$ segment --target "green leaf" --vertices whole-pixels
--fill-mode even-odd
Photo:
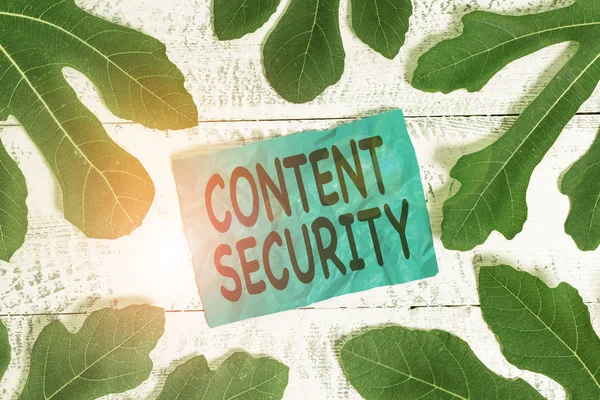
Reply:
[[[110,110],[119,117],[136,121],[148,127],[160,129],[179,129],[197,125],[197,111],[191,97],[185,90],[183,76],[167,58],[164,45],[151,37],[93,16],[78,8],[73,0],[4,0],[0,5],[0,87],[0,119],[13,115],[21,123],[45,157],[57,178],[63,193],[63,205],[66,218],[91,238],[115,238],[128,234],[141,224],[153,200],[154,188],[149,176],[137,159],[123,150],[108,136],[100,122],[78,99],[63,77],[62,68],[70,67],[86,75],[97,87]]]
[[[344,68],[345,53],[342,44],[339,25],[339,0],[294,0],[264,44],[264,60],[266,77],[275,90],[285,99],[294,103],[303,103],[313,100],[329,86],[335,84],[341,78]]]
[[[269,358],[255,358],[245,353],[238,352],[231,355],[215,372],[210,369],[204,356],[195,357],[175,369],[167,378],[164,388],[157,400],[185,399],[194,400],[222,400],[235,399],[242,400],[247,399],[276,400],[281,399],[288,383],[289,367]]]
[[[570,197],[571,209],[565,224],[565,230],[575,241],[579,248],[584,251],[588,251],[596,249],[600,243],[600,198],[600,162],[600,132],[588,152],[568,170],[561,182],[561,192]]]
[[[281,0],[214,0],[213,11],[214,9],[214,30],[219,40],[230,40],[240,38],[249,33],[254,32],[266,23],[276,10]]]
[[[25,178],[15,162],[9,155],[0,142],[0,260],[9,261],[15,252],[23,245],[28,226],[27,207],[26,200],[28,193],[25,182]]]
[[[550,288],[538,278],[524,272],[519,272],[508,266],[482,267],[479,276],[479,288],[481,307],[484,318],[498,338],[504,354],[509,362],[520,368],[543,374],[557,381],[567,390],[570,399],[600,399],[600,341],[591,324],[589,311],[576,289],[565,283],[561,283],[555,288]]]
[[[11,349],[9,341],[8,332],[6,328],[0,320],[0,383],[3,377],[3,376],[7,369],[10,361],[11,355]]]
[[[339,23],[339,0],[293,0],[267,39],[263,49],[264,66],[266,78],[278,94],[288,101],[295,103],[305,103],[313,100],[328,87],[338,82],[343,74],[345,63],[345,53],[342,42]],[[404,42],[412,9],[411,0],[399,0],[392,2],[385,0],[352,0],[352,24],[359,38],[364,42],[387,58],[395,58]],[[214,26],[218,39],[225,40],[239,38],[260,28],[276,10],[280,0],[214,0]]]
[[[411,0],[352,0],[351,8],[352,10],[352,26],[358,37],[365,43],[388,59],[393,59],[398,53],[405,40],[405,36],[409,26],[409,19],[412,14],[412,4]]]
[[[466,342],[452,334],[438,330],[428,331],[412,330],[396,326],[392,326],[369,331],[346,342],[341,349],[341,360],[343,369],[350,382],[366,400],[403,399],[437,400],[442,399],[543,399],[543,397],[526,382],[520,379],[513,380],[500,377],[488,369],[474,354]]]
[[[593,92],[600,78],[600,43],[597,39],[600,34],[600,2],[593,0],[580,0],[569,7],[537,14],[521,16],[507,16],[477,11],[463,16],[464,32],[460,37],[439,43],[421,57],[412,82],[414,87],[427,91],[440,91],[446,93],[461,88],[471,91],[479,90],[499,71],[510,62],[547,46],[564,41],[579,42],[579,50],[530,105],[523,112],[511,128],[497,141],[481,151],[461,157],[449,175],[461,182],[460,190],[445,203],[443,208],[442,241],[448,249],[468,250],[484,242],[494,229],[509,239],[514,238],[522,229],[527,216],[526,191],[532,172],[555,141],[564,127]]]
[[[43,329],[33,346],[30,370],[20,400],[85,400],[95,399],[108,394],[121,393],[136,387],[149,377],[153,364],[149,356],[164,331],[164,309],[144,305],[142,306],[131,306],[121,310],[105,309],[91,313],[79,331],[75,334],[70,333],[60,321],[54,321]]]

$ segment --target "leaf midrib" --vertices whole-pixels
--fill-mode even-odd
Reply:
[[[382,23],[382,19],[379,12],[379,8],[377,0],[374,0],[373,2],[376,12],[378,28],[381,28],[381,30],[386,42],[386,50],[388,50],[389,52],[390,47],[387,35],[383,27]]]
[[[470,59],[492,51],[507,44],[524,39],[529,38],[527,37],[538,35],[549,32],[580,27],[588,27],[597,25],[600,26],[600,21],[588,23],[566,25],[538,31],[534,32],[505,41],[498,44],[483,51],[469,55],[468,57],[461,59],[453,63],[444,66],[438,69],[433,70],[422,76],[417,79],[417,83],[428,77],[430,75],[436,73],[455,66]],[[566,40],[567,41],[571,41],[574,39]]]
[[[237,398],[244,394],[253,390],[255,390],[263,385],[264,385],[272,380],[277,378],[282,374],[286,372],[287,371],[283,370],[267,379],[262,381],[261,383],[250,387],[247,389],[229,398],[228,400],[232,400]]]
[[[453,242],[464,227],[468,219],[475,211],[480,201],[484,196],[484,194],[495,180],[505,168],[508,163],[513,159],[515,155],[546,118],[555,107],[587,71],[592,66],[600,59],[600,52],[581,72],[577,77],[557,99],[554,103],[539,120],[536,124],[527,134],[516,148],[498,170],[498,172],[488,181],[486,186],[481,192],[482,194],[477,199],[474,205],[469,212],[458,229],[456,229],[455,233],[450,242]]]
[[[0,223],[0,235],[1,243],[4,249],[4,256],[5,254],[7,258],[9,253],[5,240],[4,236],[5,236],[2,229],[2,225]]]
[[[160,101],[177,114],[182,116],[193,124],[197,124],[197,121],[194,121],[157,95],[140,82],[108,57],[98,49],[76,35],[59,26],[45,20],[21,14],[12,13],[3,11],[0,11],[0,15],[25,19],[46,25],[58,30],[67,35],[74,38],[88,47],[105,59],[109,63],[114,66],[129,78],[138,84],[142,88]]]
[[[600,203],[600,193],[596,196],[596,200],[594,206],[594,208],[592,210],[591,216],[588,228],[588,231],[586,237],[586,239],[589,243],[590,239],[590,235],[593,225],[595,213],[599,203]]]
[[[51,399],[66,387],[74,381],[79,378],[86,372],[96,364],[120,348],[122,345],[130,340],[154,321],[160,314],[156,313],[151,319],[134,332],[128,337],[117,345],[111,350],[105,354],[100,357],[95,361],[78,373],[71,379],[48,397],[45,397],[45,400],[49,400]],[[43,396],[46,396],[45,392]]]
[[[576,358],[586,371],[598,388],[600,389],[600,384],[592,373],[587,366],[579,356],[575,350],[574,350],[553,331],[537,314],[514,293],[511,289],[499,280],[492,274],[489,274],[492,278],[518,300],[520,304],[534,316],[539,322],[543,324],[545,328],[555,336],[567,349],[571,351],[574,357]],[[579,338],[577,334],[577,341]]]
[[[73,140],[60,121],[56,117],[46,102],[29,79],[24,72],[4,47],[0,43],[0,51],[5,55],[22,77],[40,101],[48,113],[72,145],[81,155],[91,168],[98,172],[110,190],[114,197],[116,204],[118,204],[134,228],[135,224],[121,202],[119,197],[115,192],[112,185],[102,171],[97,168]],[[82,203],[85,203],[85,194],[83,191],[82,196]],[[86,183],[89,176],[89,169],[86,178]],[[82,215],[85,215],[85,211],[82,207]]]
[[[314,17],[309,36],[307,43],[306,49],[303,55],[303,62],[301,70],[299,75],[296,96],[298,100],[300,97],[300,87],[308,55],[312,41],[312,37],[314,32],[317,20],[318,12],[320,4],[320,0],[315,0],[315,8]]]
[[[232,24],[233,22],[237,17],[239,13],[244,7],[246,4],[247,0],[244,0],[240,5],[240,6],[236,11],[234,14],[234,15],[223,29],[222,32],[228,31],[227,30]],[[244,13],[244,18],[245,16],[245,11]]]
[[[194,369],[196,368],[193,368],[186,378],[185,382],[181,389],[177,394],[176,392],[176,396],[174,400],[179,400],[180,397],[184,391],[191,379],[193,378],[194,374]],[[162,395],[159,395],[159,400],[161,396],[162,398]],[[172,385],[171,388],[172,390]],[[203,397],[204,399],[204,394]]]
[[[431,386],[439,390],[456,397],[462,400],[469,400],[469,398],[462,397],[461,395],[445,389],[435,384],[421,379],[414,376],[410,374],[405,373],[385,364],[382,364],[381,362],[370,359],[349,350],[344,350],[349,353],[361,359],[375,364],[390,370],[408,378],[413,379],[424,384]]]

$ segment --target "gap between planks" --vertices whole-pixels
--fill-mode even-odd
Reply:
[[[309,121],[350,121],[367,117],[375,114],[369,113],[360,113],[355,116],[337,117],[324,117],[306,118],[302,117],[296,118],[271,118],[249,119],[209,119],[197,121],[199,125],[205,124],[222,123],[244,123],[267,122],[286,122]],[[443,114],[421,115],[405,115],[404,119],[443,118],[479,118],[483,117],[498,118],[516,118],[522,114],[516,113],[507,113],[501,114],[489,113],[487,114],[455,114],[449,115]],[[100,122],[104,125],[137,125],[138,123],[131,121],[109,121],[105,122]],[[600,111],[598,112],[577,112],[574,117],[579,116],[600,116]],[[14,123],[6,123],[0,122],[0,127],[20,127],[22,124]],[[381,113],[392,110],[387,110],[376,111]]]
[[[68,316],[85,316],[90,314],[95,311],[82,312],[30,313],[4,314],[0,314],[0,318],[13,318],[26,317],[49,316],[59,317]],[[310,311],[321,310],[325,311],[330,310],[348,310],[371,309],[397,309],[401,307],[385,306],[368,306],[346,307],[342,306],[334,307],[300,307],[296,309],[287,311]],[[479,308],[480,304],[456,304],[452,305],[415,305],[404,308],[410,311],[410,310],[423,309],[458,309],[462,308],[466,309],[471,308]],[[178,309],[172,309],[170,310],[165,310],[165,313],[177,314],[178,313],[204,313],[204,310],[200,309],[192,309],[188,310]],[[593,305],[600,304],[600,301],[592,302],[583,302],[587,305]]]
[[[54,316],[58,317],[65,316],[77,316],[88,315],[95,311],[84,311],[80,312],[71,312],[27,313],[5,314],[0,314],[0,318],[28,317],[45,316]],[[396,309],[399,307],[385,306],[368,306],[346,307],[342,306],[334,307],[309,307],[300,307],[293,310],[286,310],[289,311],[308,311],[321,310],[325,311],[332,310],[347,310],[370,309]],[[479,308],[479,304],[463,304],[459,305],[420,305],[405,307],[409,310],[425,308],[434,308],[438,309],[443,308]],[[169,310],[165,310],[166,313],[171,313],[175,314],[180,313],[204,313],[204,309],[191,309],[187,310],[179,309],[171,309]]]

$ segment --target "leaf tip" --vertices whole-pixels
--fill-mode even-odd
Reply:
[[[569,235],[580,251],[586,252],[595,251],[600,244],[600,234],[593,237],[591,234],[592,230],[584,228],[582,231],[582,224],[577,221],[572,210],[571,210],[564,224],[565,233]]]
[[[384,57],[389,60],[393,60],[399,53],[400,49],[398,47],[397,51],[396,49],[388,51],[378,51],[378,53],[382,55]]]
[[[442,243],[447,250],[459,251],[463,252],[472,250],[485,241],[475,240],[470,240],[466,234],[460,234],[464,233],[466,228],[463,226],[457,229],[453,228],[451,220],[452,216],[452,209],[447,201],[443,207],[443,214],[441,239]]]

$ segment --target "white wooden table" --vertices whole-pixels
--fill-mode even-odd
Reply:
[[[25,244],[9,263],[0,262],[0,318],[9,329],[14,356],[0,389],[0,399],[14,399],[24,385],[32,343],[48,321],[58,318],[75,331],[89,312],[108,306],[121,307],[137,303],[150,303],[167,309],[166,332],[151,355],[156,367],[149,380],[134,390],[109,399],[155,399],[168,373],[182,361],[203,353],[215,367],[235,349],[273,357],[291,367],[286,399],[360,399],[345,379],[338,362],[339,339],[361,327],[392,323],[409,327],[445,329],[464,338],[488,367],[505,376],[525,378],[550,399],[565,399],[564,391],[545,377],[513,368],[502,357],[497,343],[481,317],[476,289],[476,271],[480,265],[506,263],[535,273],[552,285],[564,280],[577,288],[590,308],[595,328],[600,331],[600,252],[581,253],[562,228],[568,211],[568,200],[556,188],[561,173],[585,152],[600,126],[600,89],[583,107],[536,170],[528,192],[529,218],[522,233],[512,242],[495,233],[486,244],[466,253],[443,250],[440,240],[441,207],[449,192],[449,171],[460,155],[482,148],[508,129],[511,123],[574,52],[573,44],[558,44],[509,65],[479,93],[427,94],[412,88],[408,83],[419,55],[439,40],[459,34],[461,14],[477,8],[511,12],[547,9],[572,3],[565,0],[413,0],[415,10],[406,44],[395,61],[386,60],[355,38],[344,17],[342,31],[347,56],[345,73],[340,82],[310,104],[292,105],[279,98],[264,79],[261,61],[261,47],[276,18],[254,34],[232,42],[217,42],[211,27],[211,0],[78,0],[81,7],[107,19],[139,29],[165,42],[171,59],[181,68],[200,111],[200,127],[178,132],[153,131],[114,117],[105,107],[90,82],[74,71],[64,71],[83,101],[100,117],[111,136],[144,164],[156,184],[157,198],[142,227],[129,236],[113,241],[88,239],[62,218],[60,190],[41,155],[20,126],[10,121],[0,127],[1,140],[22,168],[27,180],[30,229]],[[380,288],[319,303],[314,306],[210,329],[205,321],[182,228],[176,191],[170,168],[170,157],[187,149],[213,150],[306,130],[331,128],[348,120],[395,108],[403,108],[422,170],[440,268],[437,278],[398,286]],[[282,13],[289,0],[280,6],[277,15]],[[341,15],[348,13],[344,0]]]

